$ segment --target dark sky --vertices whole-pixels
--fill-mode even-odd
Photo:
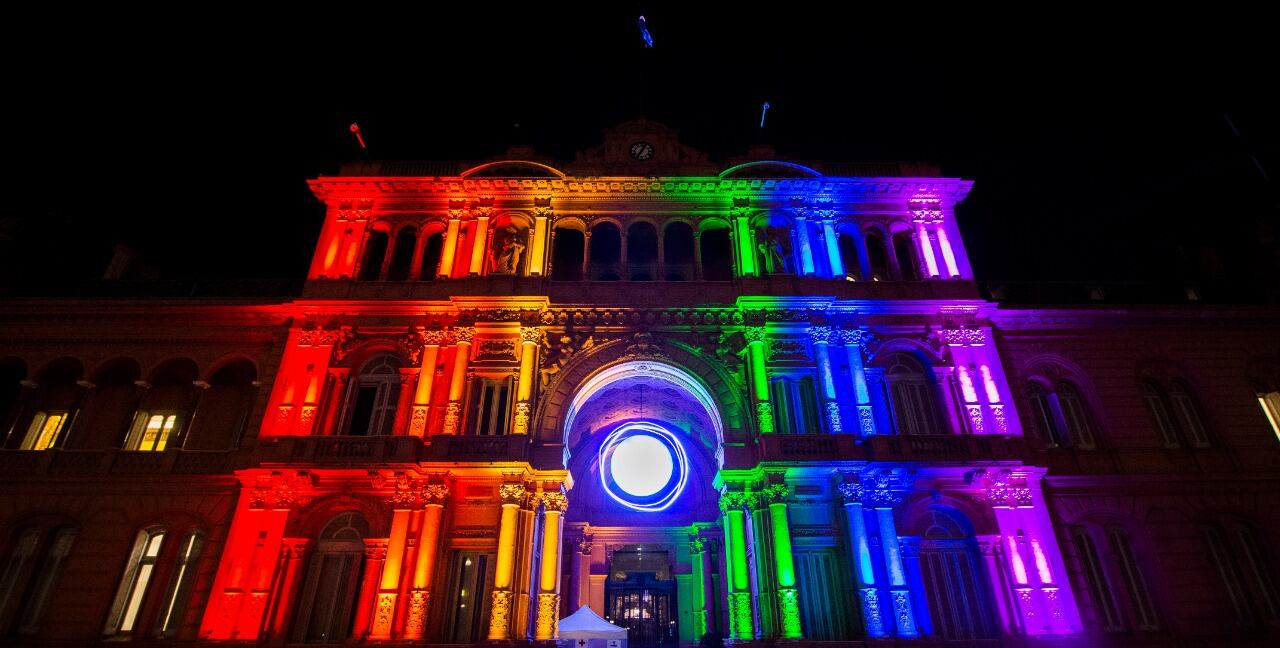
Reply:
[[[684,141],[719,158],[741,154],[750,143],[770,143],[787,157],[849,161],[927,160],[977,184],[958,217],[980,279],[990,280],[1153,280],[1275,283],[1278,187],[1264,182],[1249,156],[1280,177],[1276,55],[1263,16],[1214,6],[1215,14],[1113,16],[1077,6],[987,14],[913,7],[902,15],[880,14],[858,5],[830,12],[799,4],[760,10],[604,3],[571,9],[513,9],[475,2],[475,12],[354,7],[326,14],[319,4],[281,20],[240,8],[194,15],[55,15],[8,27],[43,45],[16,52],[9,92],[11,201],[1,213],[12,252],[7,264],[58,282],[101,273],[113,243],[129,244],[164,277],[297,277],[305,273],[321,215],[304,182],[355,155],[347,123],[360,121],[375,157],[402,159],[485,159],[520,141],[559,158],[597,142],[601,128],[641,114],[681,129]],[[643,50],[634,21],[644,11],[657,47]],[[766,132],[755,127],[764,100],[773,104]]]

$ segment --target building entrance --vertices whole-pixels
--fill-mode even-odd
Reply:
[[[621,548],[613,552],[605,594],[605,617],[614,624],[628,629],[629,646],[634,648],[675,645],[679,639],[676,610],[676,585],[672,576],[669,554],[665,549],[633,545]]]

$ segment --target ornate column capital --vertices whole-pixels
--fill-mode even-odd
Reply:
[[[766,505],[777,503],[784,503],[790,492],[790,487],[784,483],[772,483],[765,486],[759,490],[758,495],[760,503]]]
[[[548,512],[555,511],[563,514],[568,508],[567,497],[565,493],[558,491],[542,492],[539,499]]]
[[[863,341],[863,331],[859,329],[838,329],[837,338],[840,344],[851,346],[860,346]]]
[[[891,508],[902,501],[904,488],[903,479],[893,470],[879,470],[862,476],[861,483],[863,490],[862,501],[865,506],[876,508]]]
[[[540,343],[542,336],[542,330],[538,327],[522,327],[520,330],[520,339],[522,344],[531,344],[536,345]]]
[[[726,492],[722,493],[719,499],[719,506],[722,513],[727,513],[733,511],[740,511],[753,499],[749,493],[745,491],[739,491],[735,492]]]
[[[424,504],[429,505],[438,505],[443,506],[450,493],[449,487],[445,484],[438,484],[427,484],[422,487],[421,494],[421,498]]]
[[[860,483],[852,482],[842,482],[836,486],[836,490],[841,496],[845,504],[849,504],[853,503],[860,504],[864,496],[864,488]]]
[[[505,483],[499,486],[498,492],[503,505],[523,505],[527,497],[527,491],[523,483]]]
[[[454,327],[452,331],[456,344],[471,344],[474,338],[476,331],[474,327]]]
[[[743,328],[743,334],[748,343],[763,342],[767,339],[765,327],[761,326],[748,326]]]
[[[438,346],[442,344],[446,341],[447,337],[444,331],[436,330],[432,330],[428,331],[423,331],[421,334],[422,341],[424,345],[433,346]]]
[[[941,206],[941,200],[934,198],[920,198],[908,201],[908,209],[914,222],[921,223],[937,223],[942,221],[944,216]]]
[[[809,328],[809,334],[812,341],[816,344],[820,343],[827,344],[833,341],[834,337],[834,330],[829,326],[814,326]]]
[[[945,345],[952,346],[983,346],[986,342],[986,336],[984,331],[980,328],[945,328],[940,331],[939,336]]]

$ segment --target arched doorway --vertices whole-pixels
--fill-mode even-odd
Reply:
[[[990,592],[985,579],[974,535],[968,520],[956,510],[945,507],[937,506],[928,508],[918,525],[924,528],[919,547],[919,558],[935,632],[942,639],[950,641],[970,641],[994,638]]]
[[[294,642],[334,644],[345,642],[350,633],[355,601],[365,549],[363,540],[369,533],[368,523],[358,512],[347,512],[335,516],[322,530],[309,566],[307,576],[299,603],[298,616],[294,628]]]
[[[701,380],[688,370],[663,360],[628,360],[601,369],[580,383],[564,413],[565,465],[575,482],[566,516],[568,540],[581,548],[569,565],[569,611],[586,604],[613,623],[628,628],[630,645],[637,648],[698,641],[691,618],[714,618],[714,596],[707,596],[716,573],[715,560],[706,559],[701,573],[678,575],[680,565],[691,565],[690,526],[717,534],[718,494],[711,483],[720,464],[724,433],[719,405]]]

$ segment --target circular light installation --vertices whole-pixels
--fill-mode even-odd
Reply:
[[[618,426],[607,436],[601,445],[599,457],[599,470],[603,487],[614,500],[630,509],[649,512],[660,511],[670,506],[683,490],[688,477],[688,463],[683,447],[676,435],[659,424],[646,421],[631,421]]]

